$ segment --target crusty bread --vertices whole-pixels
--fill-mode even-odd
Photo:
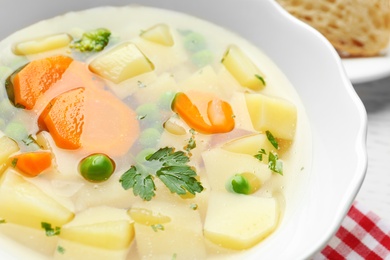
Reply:
[[[390,37],[390,0],[276,0],[291,14],[312,26],[324,35],[339,52],[341,56],[373,56],[381,54],[389,45]]]

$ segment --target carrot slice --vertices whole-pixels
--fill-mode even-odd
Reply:
[[[230,105],[226,102],[219,99],[214,99],[208,103],[208,107],[207,111],[208,117],[213,127],[213,131],[216,132],[222,133],[226,132],[230,132],[234,128],[235,124],[233,111]]]
[[[40,152],[32,152],[24,153],[11,157],[11,161],[12,165],[16,168],[24,175],[28,177],[34,177],[38,175],[51,166],[52,161],[52,157],[50,152],[47,152],[44,151]]]
[[[201,133],[208,133],[211,131],[210,126],[204,120],[198,108],[191,101],[186,94],[180,92],[178,93],[177,93],[173,101],[172,106],[172,110],[180,115],[180,116],[188,125],[190,127]]]
[[[210,124],[206,123],[199,110],[197,106],[193,104],[186,94],[180,92],[175,95],[172,105],[172,110],[176,112],[190,127],[197,131],[201,133],[207,134],[220,133],[224,133],[232,131],[235,125],[234,117],[233,112],[231,107],[228,103],[217,98],[213,98],[212,100],[208,102],[207,109],[207,114]]]
[[[83,126],[83,119],[84,94],[85,88],[79,88],[71,90],[60,95],[56,98],[52,100],[44,110],[38,120],[38,125],[45,130],[49,131],[58,147],[66,149],[77,149],[81,147],[80,138]]]
[[[117,98],[109,92],[95,88],[77,88],[61,94],[50,102],[48,106],[43,110],[38,121],[41,128],[49,132],[58,147],[71,150],[78,149],[83,149],[89,152],[98,152],[113,156],[121,155],[127,152],[136,140],[139,134],[139,124],[136,118],[136,113],[124,104]]]
[[[22,106],[26,109],[31,110],[34,106],[38,98],[52,86],[56,82],[57,82],[73,60],[72,58],[65,56],[56,56],[47,58],[35,60],[26,65],[22,70],[17,73],[13,79],[13,87],[14,101],[15,105]]]

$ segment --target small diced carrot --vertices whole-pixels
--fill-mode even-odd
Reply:
[[[37,152],[32,152],[22,153],[11,157],[11,165],[17,169],[25,176],[30,177],[34,177],[38,175],[47,169],[51,167],[52,161],[52,156],[50,152],[42,151]]]

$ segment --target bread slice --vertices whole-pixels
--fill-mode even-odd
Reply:
[[[327,38],[339,53],[342,57],[349,56],[374,56],[379,55],[386,50],[389,45],[390,39],[390,0],[275,0],[279,3],[291,14],[315,28]]]

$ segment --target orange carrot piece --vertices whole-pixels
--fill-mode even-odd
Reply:
[[[11,157],[11,164],[17,169],[24,175],[28,177],[34,177],[38,175],[51,166],[52,160],[52,156],[50,152],[43,151],[41,152],[32,152],[24,153]]]
[[[210,133],[211,130],[209,125],[205,122],[199,110],[191,101],[186,94],[180,92],[176,94],[172,104],[172,110],[177,113],[179,114],[179,115],[188,125],[190,127],[201,133]]]
[[[222,133],[229,132],[234,128],[235,124],[233,111],[230,105],[226,102],[219,99],[214,99],[208,103],[208,107],[207,111],[208,117],[213,127],[214,132]]]
[[[13,80],[14,101],[15,105],[23,106],[26,109],[31,110],[34,106],[38,98],[52,86],[56,82],[57,82],[73,60],[72,58],[65,56],[55,56],[47,58],[32,61],[16,74]]]
[[[41,114],[38,120],[38,125],[44,130],[49,131],[58,147],[66,149],[77,149],[81,147],[80,138],[83,126],[83,118],[84,88],[80,88],[71,90],[60,95],[51,101]]]
[[[96,152],[104,153],[110,156],[122,155],[128,151],[139,135],[139,123],[136,118],[136,113],[124,104],[117,98],[109,92],[95,88],[77,88],[61,94],[50,102],[40,115],[38,122],[42,130],[47,130],[51,135],[57,146],[64,149],[83,149],[91,153]]]
[[[201,133],[207,134],[220,133],[224,133],[232,131],[235,125],[233,113],[231,106],[226,102],[216,98],[208,102],[207,113],[208,118],[211,124],[206,123],[199,110],[191,101],[186,94],[180,92],[175,95],[172,105],[172,110],[178,114],[190,127],[197,131]]]

